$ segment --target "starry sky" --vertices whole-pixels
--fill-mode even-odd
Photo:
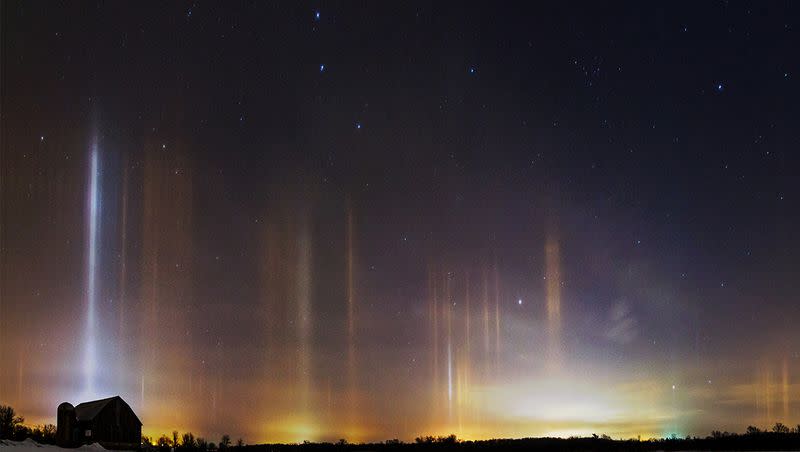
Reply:
[[[2,6],[2,154],[0,254],[0,403],[11,404],[32,423],[54,422],[56,405],[119,394],[135,409],[150,436],[177,429],[214,439],[225,432],[251,443],[270,441],[413,439],[416,435],[453,433],[468,438],[609,434],[620,438],[697,434],[800,422],[800,303],[798,290],[800,130],[800,6],[795,2],[532,2],[528,5],[451,2],[79,2],[3,1]]]

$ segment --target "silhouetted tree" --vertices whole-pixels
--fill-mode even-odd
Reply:
[[[24,422],[24,418],[21,416],[17,416],[12,406],[0,405],[0,439],[11,439],[15,437],[17,429]]]
[[[167,436],[164,434],[162,434],[157,441],[157,446],[161,448],[167,448],[172,447],[173,443],[172,439],[171,439]]]
[[[152,438],[144,435],[142,435],[141,438],[141,445],[144,446],[151,446],[153,445]]]
[[[238,438],[236,443],[236,447],[239,448],[243,447],[245,445],[243,440],[242,438]]]
[[[39,425],[35,426],[32,430],[26,428],[25,436],[29,437],[33,439],[37,442],[43,444],[55,444],[56,426],[52,424],[46,424],[44,425]]]
[[[174,447],[178,447],[179,445],[179,433],[177,430],[173,430],[172,435],[172,443]]]
[[[196,446],[198,450],[202,451],[206,451],[208,448],[208,444],[205,438],[199,436],[196,440]]]
[[[777,434],[786,434],[790,433],[790,431],[789,427],[779,422],[778,422],[773,426],[772,431]]]
[[[230,436],[227,434],[223,434],[220,440],[219,445],[219,450],[223,450],[228,448],[230,444]]]
[[[189,449],[193,449],[196,448],[196,441],[193,434],[190,432],[188,432],[183,434],[181,439],[182,447]]]
[[[746,430],[746,434],[751,435],[756,435],[762,433],[762,430],[757,427],[753,426],[748,426]]]

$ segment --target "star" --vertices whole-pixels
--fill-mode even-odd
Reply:
[[[316,10],[314,13],[314,17],[315,21],[319,21],[321,18],[321,14],[319,10]]]
[[[319,69],[320,72],[323,72],[325,70],[325,66],[324,64],[320,64]]]
[[[356,125],[356,129],[361,129],[362,127],[361,123],[359,122],[357,122]]]
[[[724,89],[724,85],[722,83],[718,83],[716,86],[716,91],[718,92],[722,92]]]
[[[468,70],[469,73],[471,74],[475,74],[476,71],[474,67],[470,67]]]

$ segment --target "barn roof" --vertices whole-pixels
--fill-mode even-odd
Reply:
[[[107,398],[81,403],[74,407],[77,420],[84,421],[93,419],[110,403],[118,399],[119,401],[130,409],[130,407],[119,395]],[[142,424],[131,408],[131,411],[141,426]]]

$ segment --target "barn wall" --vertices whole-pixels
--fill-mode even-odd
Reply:
[[[122,448],[126,449],[139,447],[141,439],[141,426],[130,408],[120,401],[115,400],[105,406],[92,422],[92,436],[93,440],[98,442],[105,447],[117,449]]]

